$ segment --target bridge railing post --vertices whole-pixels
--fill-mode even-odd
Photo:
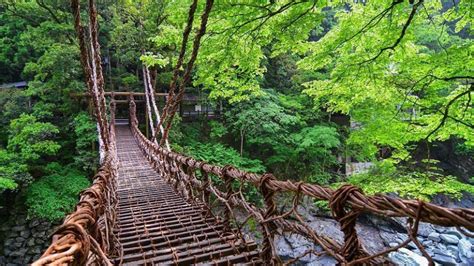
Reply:
[[[344,244],[338,253],[348,262],[350,262],[362,256],[362,252],[357,232],[355,227],[357,219],[361,211],[353,207],[348,211],[347,202],[350,196],[357,193],[362,194],[361,189],[351,185],[344,185],[335,191],[330,200],[329,203],[333,217],[340,223],[341,230],[344,234]]]
[[[270,180],[274,180],[276,178],[271,174],[266,174],[261,176],[259,187],[261,193],[264,199],[264,202],[266,206],[266,210],[263,216],[264,220],[261,224],[263,231],[263,238],[261,254],[262,260],[268,262],[272,262],[272,264],[280,264],[281,262],[278,256],[275,252],[274,245],[274,237],[277,230],[277,226],[275,224],[271,219],[278,215],[277,206],[275,200],[275,190],[270,187],[269,182]]]
[[[186,173],[185,178],[186,176],[185,184],[187,188],[188,192],[189,200],[194,201],[195,201],[195,197],[192,183],[195,178],[195,168],[190,166],[187,162],[186,167]]]
[[[170,173],[169,177],[172,183],[175,190],[175,191],[179,191],[179,182],[180,184],[179,175],[179,164],[173,164],[173,162],[171,158],[169,161],[170,171]]]
[[[234,179],[233,177],[229,175],[228,171],[233,167],[229,165],[222,167],[222,177],[224,181],[225,193],[225,198],[224,198],[226,206],[224,209],[224,218],[223,224],[226,229],[230,229],[230,222],[232,213],[232,209],[231,198],[234,192],[232,187],[232,183]]]
[[[201,182],[201,186],[200,190],[201,192],[201,199],[203,203],[204,203],[206,207],[204,211],[203,211],[206,216],[211,216],[212,212],[210,208],[211,204],[211,194],[210,187],[211,181],[207,172],[202,169],[201,170],[202,179]]]

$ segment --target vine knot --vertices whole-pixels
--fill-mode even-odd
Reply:
[[[347,201],[350,199],[351,195],[362,194],[362,190],[359,188],[352,185],[346,184],[337,189],[329,200],[329,206],[334,217],[339,222],[344,235],[344,244],[339,252],[348,262],[358,258],[362,252],[357,233],[355,227],[357,218],[361,211],[352,207],[350,211],[347,211]]]

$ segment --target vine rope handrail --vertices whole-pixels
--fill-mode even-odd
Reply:
[[[33,263],[31,266],[72,264],[79,265],[88,265],[94,262],[99,262],[104,265],[112,265],[109,261],[108,256],[120,255],[120,247],[114,234],[112,233],[116,219],[115,214],[115,209],[117,204],[116,195],[116,181],[117,169],[115,141],[115,103],[112,99],[110,106],[111,112],[111,121],[109,129],[111,149],[107,151],[100,167],[98,171],[93,178],[93,184],[87,189],[82,192],[79,201],[74,212],[67,216],[62,225],[57,228],[53,235],[53,242],[38,260]]]
[[[86,42],[86,35],[81,23],[80,0],[71,0],[71,7],[73,11],[75,29],[79,39],[80,57],[87,85],[88,91],[91,96],[94,107],[94,113],[97,123],[98,138],[100,146],[100,167],[93,179],[93,185],[81,193],[79,201],[74,212],[67,216],[62,224],[54,233],[53,242],[44,253],[41,258],[31,265],[50,265],[74,264],[81,265],[97,262],[101,264],[111,265],[107,257],[116,255],[120,252],[118,242],[113,230],[115,226],[117,201],[116,196],[117,156],[115,133],[115,113],[116,105],[112,94],[112,99],[110,103],[110,124],[107,117],[107,107],[104,95],[104,82],[101,65],[100,48],[98,41],[97,9],[94,0],[88,0],[89,16],[88,34],[89,38]]]
[[[358,188],[348,184],[336,189],[309,183],[277,180],[272,174],[260,175],[243,171],[231,166],[222,167],[210,164],[163,148],[146,138],[138,128],[138,121],[136,117],[136,108],[132,97],[130,105],[130,117],[131,129],[141,148],[157,171],[169,181],[188,200],[208,203],[209,193],[213,194],[217,199],[224,203],[225,209],[223,217],[229,225],[231,217],[235,217],[232,206],[240,206],[259,222],[264,232],[262,255],[269,261],[277,261],[278,257],[273,244],[273,239],[277,230],[298,233],[320,245],[326,253],[331,255],[342,263],[351,263],[380,262],[380,256],[407,245],[412,241],[418,246],[429,262],[433,262],[416,238],[419,222],[425,222],[442,226],[450,226],[463,227],[474,232],[474,210],[465,208],[447,208],[418,200],[400,199],[383,195],[367,196]],[[360,244],[355,228],[357,217],[364,212],[389,217],[408,217],[407,224],[408,239],[398,246],[370,256]],[[340,223],[341,229],[344,234],[344,243],[340,244],[335,241],[319,235],[307,224],[297,210],[300,196],[307,196],[315,200],[323,200],[328,201],[334,218]],[[259,208],[247,201],[242,192],[234,192],[229,185],[234,179],[242,183],[248,183],[258,188],[267,208]],[[277,193],[288,193],[293,195],[293,206],[287,213],[279,213],[276,209],[275,197]],[[224,192],[218,190],[209,179],[210,174],[216,176],[226,184]],[[308,252],[317,254],[313,249]]]

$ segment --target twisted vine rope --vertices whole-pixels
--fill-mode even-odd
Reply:
[[[85,190],[81,193],[79,202],[76,206],[75,211],[66,217],[62,225],[57,229],[53,235],[53,242],[39,259],[32,264],[33,266],[46,265],[62,265],[66,264],[79,265],[89,265],[93,263],[100,265],[112,265],[107,258],[110,256],[120,255],[120,251],[118,241],[112,232],[116,218],[115,213],[117,202],[115,193],[116,189],[116,179],[117,171],[116,167],[115,132],[115,114],[115,102],[111,101],[111,121],[109,131],[111,142],[111,150],[107,151],[104,159],[98,171],[94,177],[92,186]]]
[[[131,129],[140,147],[154,168],[184,197],[189,201],[205,203],[207,213],[211,210],[210,195],[222,203],[225,209],[221,218],[224,225],[237,224],[237,231],[244,225],[238,223],[233,212],[238,205],[249,214],[244,223],[251,217],[259,223],[263,231],[263,238],[262,257],[264,261],[276,264],[281,263],[274,246],[273,241],[275,234],[286,232],[296,233],[322,247],[323,252],[317,252],[311,249],[300,256],[304,256],[311,253],[315,255],[329,254],[343,264],[385,263],[384,255],[407,245],[413,241],[431,264],[432,260],[416,238],[419,222],[425,222],[442,226],[455,226],[474,231],[474,210],[465,208],[447,208],[417,200],[398,199],[382,195],[370,196],[364,195],[361,189],[351,185],[344,185],[337,190],[319,185],[299,182],[277,180],[272,174],[260,175],[239,170],[231,166],[222,167],[199,161],[187,156],[164,149],[144,136],[138,128],[138,121],[136,117],[136,106],[132,98],[130,104],[130,119]],[[407,230],[409,238],[399,245],[370,256],[361,245],[355,227],[358,216],[363,212],[389,217],[407,217]],[[298,212],[299,201],[302,196],[310,197],[315,200],[323,200],[328,201],[334,218],[339,222],[341,230],[344,235],[344,242],[341,243],[320,235],[312,229]],[[242,184],[249,184],[257,187],[264,200],[265,208],[259,208],[246,200],[242,191]],[[293,207],[283,214],[277,211],[275,200],[277,194],[285,193],[293,195]],[[215,183],[208,177],[215,176],[224,183],[224,191],[220,191]],[[233,181],[240,181],[240,191],[234,191],[232,187]]]
[[[115,112],[116,106],[113,95],[110,104],[110,124],[107,118],[107,108],[104,93],[104,81],[102,73],[100,53],[100,46],[98,42],[97,10],[94,0],[88,0],[89,14],[89,36],[88,45],[86,45],[86,35],[81,24],[80,5],[79,0],[71,0],[71,7],[73,11],[75,29],[78,35],[81,61],[84,72],[89,93],[92,99],[99,137],[101,162],[99,170],[94,177],[92,186],[81,193],[79,202],[76,206],[75,211],[66,217],[63,223],[55,232],[53,236],[53,242],[39,259],[31,265],[37,266],[42,265],[62,265],[66,264],[81,265],[91,264],[104,265],[113,265],[108,261],[108,256],[117,256],[120,252],[120,247],[117,239],[113,232],[116,219],[116,208],[117,204],[116,193],[117,159],[115,132]]]

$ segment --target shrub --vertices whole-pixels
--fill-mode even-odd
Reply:
[[[60,219],[68,213],[72,211],[78,199],[78,195],[81,191],[89,186],[90,182],[84,174],[76,169],[68,167],[64,167],[56,163],[51,163],[46,167],[48,175],[42,177],[31,185],[28,189],[26,197],[26,203],[28,207],[28,211],[30,215],[47,219],[52,221]]]

